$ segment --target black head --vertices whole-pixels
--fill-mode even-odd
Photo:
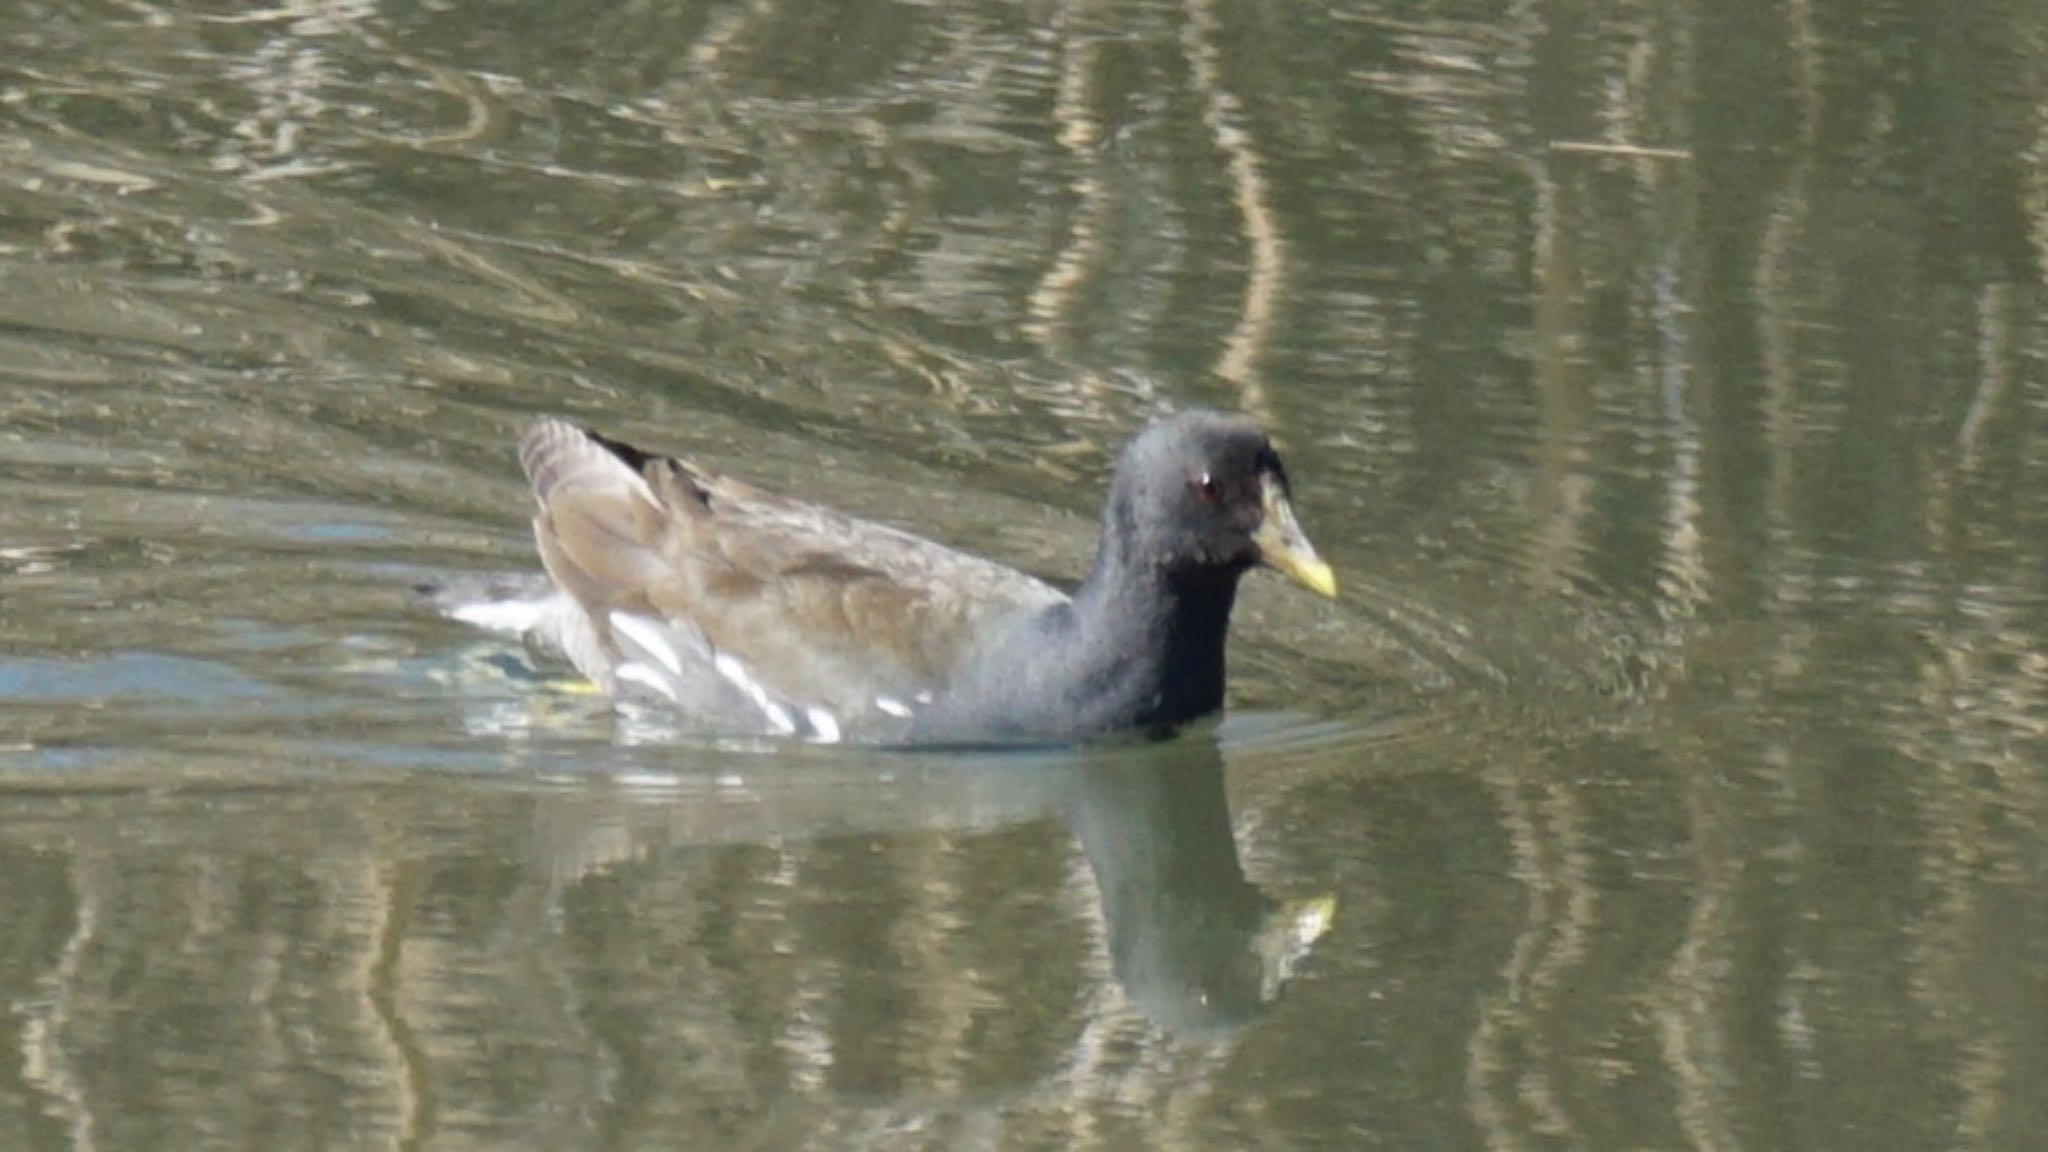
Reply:
[[[1335,595],[1335,575],[1317,556],[1294,516],[1284,467],[1266,436],[1247,419],[1196,410],[1155,421],[1130,441],[1117,464],[1107,513],[1106,544],[1114,548],[1121,563],[1160,569],[1173,578],[1233,577],[1258,564],[1270,565],[1323,595]]]

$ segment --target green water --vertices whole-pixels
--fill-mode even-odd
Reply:
[[[735,1148],[2038,1149],[2048,1137],[2048,11],[2035,2],[1301,5],[1228,2],[575,4],[85,0],[0,6],[0,1148]],[[1195,403],[1253,412],[1282,443],[1307,528],[1345,583],[1335,604],[1254,578],[1236,619],[1230,716],[1165,747],[967,758],[684,738],[539,676],[522,653],[423,611],[415,583],[535,568],[513,442],[531,415],[551,411],[1064,578],[1081,569],[1110,452],[1153,411]]]

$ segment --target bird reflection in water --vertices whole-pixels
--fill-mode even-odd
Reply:
[[[1151,1023],[1175,1033],[1214,1035],[1243,1026],[1270,1006],[1335,921],[1333,896],[1278,899],[1249,880],[1241,863],[1225,786],[1225,761],[1213,726],[1201,726],[1173,740],[1050,752],[949,755],[927,752],[861,759],[849,750],[813,750],[805,761],[738,756],[726,763],[760,760],[760,767],[702,775],[621,774],[625,788],[580,790],[601,812],[579,803],[554,807],[543,838],[558,902],[574,903],[577,887],[594,875],[638,874],[632,887],[665,894],[679,887],[653,875],[676,867],[703,867],[703,848],[767,844],[801,858],[829,840],[836,849],[849,836],[870,838],[883,859],[894,859],[886,840],[932,832],[959,835],[1053,819],[1065,824],[1078,842],[1095,884],[1109,970],[1129,1005]],[[888,884],[800,864],[803,907],[865,902],[864,914],[896,919],[931,915],[930,904],[915,897],[892,903]],[[1058,907],[1026,892],[1002,913],[971,901],[946,907],[955,940],[982,939],[1000,917],[1003,931],[1018,930],[1017,910]],[[1054,939],[1071,921],[1049,911],[1040,940]],[[881,933],[930,939],[930,926],[893,925]],[[871,955],[811,957],[839,966],[873,964]],[[1001,998],[1030,995],[1022,985],[996,980],[992,991]],[[953,962],[977,945],[940,948]],[[805,909],[783,907],[767,914],[800,917]],[[656,918],[666,911],[642,905],[637,915]],[[955,882],[942,886],[981,889],[985,881]],[[988,860],[978,847],[966,868]]]
[[[1081,768],[1069,817],[1097,881],[1114,974],[1133,1004],[1154,1023],[1179,1031],[1236,1027],[1256,1016],[1272,1001],[1334,920],[1334,896],[1277,901],[1246,878],[1233,834],[1221,753],[1211,731],[1199,731],[1179,740],[1102,758]]]

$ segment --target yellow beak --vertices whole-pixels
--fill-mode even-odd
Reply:
[[[1252,537],[1263,563],[1285,574],[1303,586],[1326,597],[1334,598],[1337,593],[1337,582],[1334,572],[1317,554],[1299,524],[1280,481],[1272,475],[1261,475],[1262,522]]]

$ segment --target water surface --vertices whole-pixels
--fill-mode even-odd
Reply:
[[[1298,5],[913,2],[541,5],[79,1],[0,12],[0,1124],[4,1148],[407,1147],[2036,1148],[2048,1139],[2048,529],[2048,16],[2035,4]],[[1059,577],[1081,570],[1111,453],[1154,411],[1200,404],[1253,412],[1283,445],[1303,520],[1346,586],[1334,605],[1255,578],[1237,616],[1230,717],[1163,746],[968,758],[709,739],[608,710],[520,652],[423,611],[415,584],[533,569],[513,442],[534,413],[555,412]]]

